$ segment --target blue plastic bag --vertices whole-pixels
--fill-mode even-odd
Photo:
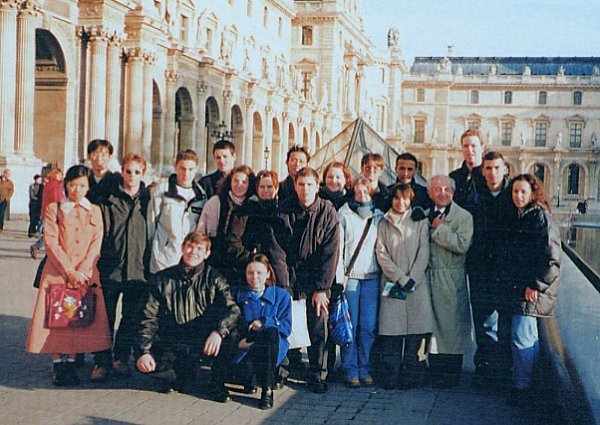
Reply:
[[[351,321],[348,303],[346,296],[343,293],[334,304],[333,308],[330,312],[328,322],[329,338],[331,338],[336,345],[343,347],[352,343],[353,341],[353,329]]]

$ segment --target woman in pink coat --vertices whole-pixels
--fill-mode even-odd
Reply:
[[[89,202],[85,196],[89,190],[89,168],[77,164],[68,170],[64,180],[67,197],[58,203],[52,203],[45,209],[43,218],[45,223],[44,242],[48,258],[43,270],[27,344],[27,351],[33,353],[51,353],[54,366],[53,384],[60,386],[78,384],[79,380],[75,371],[75,354],[80,353],[102,351],[111,347],[109,327],[96,263],[99,258],[103,232],[103,223],[100,209]],[[52,284],[64,284],[71,288],[87,285],[96,293],[96,312],[94,321],[90,326],[71,328],[48,328],[44,327],[46,306],[46,290]]]

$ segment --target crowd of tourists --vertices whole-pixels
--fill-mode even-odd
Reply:
[[[354,341],[342,347],[339,374],[350,389],[377,384],[389,389],[407,390],[425,385],[443,388],[460,385],[463,355],[471,350],[476,339],[474,384],[495,386],[506,380],[519,400],[528,397],[539,352],[536,318],[551,316],[559,288],[560,242],[540,180],[526,173],[510,179],[502,154],[492,151],[485,152],[477,130],[468,130],[460,137],[465,162],[449,175],[434,174],[425,186],[417,182],[418,159],[410,153],[399,154],[396,164],[397,181],[388,187],[379,180],[385,167],[381,155],[369,152],[361,160],[361,174],[354,179],[342,162],[328,163],[321,177],[309,164],[309,151],[294,145],[286,155],[288,176],[280,182],[276,172],[235,165],[235,145],[223,139],[214,144],[213,155],[218,170],[197,180],[199,157],[193,150],[182,150],[176,155],[173,175],[149,188],[145,186],[146,159],[130,152],[122,158],[120,174],[107,170],[114,148],[107,140],[92,140],[87,151],[91,167],[80,165],[50,172],[40,205],[45,255],[39,276],[39,289],[26,351],[51,354],[54,368],[53,384],[60,386],[78,385],[77,354],[93,353],[92,383],[132,375],[131,356],[137,371],[162,379],[167,390],[183,390],[193,382],[201,364],[210,365],[210,396],[220,402],[230,401],[232,370],[244,371],[243,392],[252,393],[261,388],[260,409],[272,408],[275,390],[285,385],[288,374],[299,374],[311,392],[325,393],[335,366],[336,348],[328,336],[328,317],[333,304],[343,297],[348,303]],[[296,300],[305,300],[308,366],[303,362],[301,349],[289,342],[297,327]],[[51,297],[59,290],[71,294],[56,301]],[[43,244],[32,244],[32,255],[38,256]],[[70,317],[68,297],[77,299]],[[96,312],[88,322],[86,307]]]

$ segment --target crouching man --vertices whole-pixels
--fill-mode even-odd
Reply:
[[[205,263],[205,259],[210,255],[210,238],[201,232],[196,231],[188,234],[182,244],[182,258],[178,265],[168,268],[154,275],[149,282],[149,294],[142,313],[139,337],[137,366],[140,371],[167,380],[169,389],[178,390],[193,378],[199,358],[203,355],[215,358],[212,365],[211,394],[216,401],[223,402],[230,401],[229,393],[224,385],[225,371],[234,353],[235,338],[229,334],[235,329],[240,312],[231,294],[229,285],[219,272]]]

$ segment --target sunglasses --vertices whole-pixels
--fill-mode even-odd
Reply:
[[[125,173],[131,175],[135,174],[136,175],[141,175],[142,173],[142,171],[140,170],[125,170]]]

